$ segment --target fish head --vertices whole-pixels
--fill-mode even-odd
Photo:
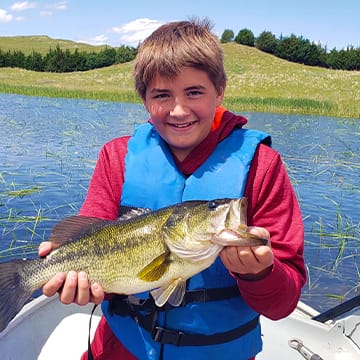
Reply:
[[[235,237],[238,240],[238,230],[245,226],[246,228],[246,215],[247,203],[246,198],[240,198],[236,199],[220,199],[208,201],[190,201],[182,203],[174,207],[174,210],[164,226],[165,241],[170,250],[180,257],[189,259],[200,260],[207,257],[216,257],[226,243]]]

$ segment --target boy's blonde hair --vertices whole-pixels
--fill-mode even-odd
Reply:
[[[192,19],[188,21],[171,22],[161,26],[148,37],[144,41],[139,47],[135,62],[134,70],[135,86],[138,93],[145,100],[147,86],[152,80],[155,74],[169,78],[174,78],[179,74],[183,67],[193,67],[205,71],[219,93],[226,88],[226,76],[224,67],[223,52],[217,37],[211,32],[212,26],[208,19],[201,20],[197,19]]]

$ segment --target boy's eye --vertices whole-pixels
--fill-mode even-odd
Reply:
[[[189,94],[191,96],[195,96],[200,94],[200,92],[198,91],[190,91]]]
[[[204,93],[202,91],[197,89],[192,89],[194,90],[189,90],[187,94],[189,95],[187,96],[198,96]]]
[[[165,98],[169,96],[167,93],[159,93],[155,95],[154,96],[155,99],[160,99]]]

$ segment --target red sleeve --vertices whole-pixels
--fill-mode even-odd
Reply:
[[[115,220],[118,216],[122,187],[124,180],[124,161],[127,150],[127,145],[129,138],[128,136],[115,139],[109,142],[102,147],[89,187],[86,198],[79,212],[79,215],[104,219],[109,220]]]
[[[264,278],[254,281],[238,280],[239,288],[246,302],[256,311],[274,320],[282,318],[290,314],[295,308],[300,297],[302,288],[306,280],[306,274],[303,256],[304,244],[304,232],[301,211],[284,165],[278,153],[265,145],[260,145],[252,162],[249,174],[245,193],[248,199],[248,225],[264,227],[271,233],[271,244],[275,259],[272,272]]]

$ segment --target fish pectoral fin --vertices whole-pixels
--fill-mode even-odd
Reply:
[[[170,258],[170,254],[171,253],[167,252],[162,254],[156,258],[143,268],[137,275],[138,278],[145,281],[150,282],[152,282],[160,279],[166,272],[167,271],[171,261]]]
[[[154,299],[157,306],[161,307],[167,302],[173,306],[179,306],[182,301],[186,291],[186,281],[181,278],[176,279],[167,286],[161,287],[152,291],[151,290],[151,294]]]

